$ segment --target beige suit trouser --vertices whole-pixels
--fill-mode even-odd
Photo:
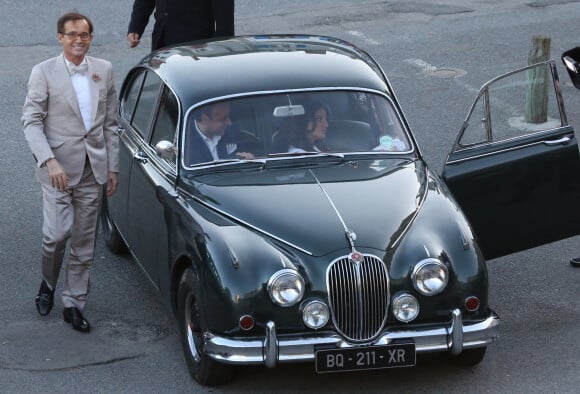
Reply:
[[[90,287],[90,273],[93,263],[99,213],[102,196],[102,186],[96,182],[87,157],[82,177],[79,183],[61,192],[53,187],[42,184],[43,200],[43,219],[42,262],[43,276],[51,289],[55,290],[63,260],[68,240],[70,239],[70,249],[65,270],[65,279],[62,295],[63,307],[76,307],[82,310],[86,302]]]

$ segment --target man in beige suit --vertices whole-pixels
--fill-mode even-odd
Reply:
[[[67,13],[57,21],[57,38],[63,49],[63,54],[36,65],[32,70],[28,85],[28,92],[24,103],[22,120],[24,133],[37,164],[36,174],[42,188],[43,202],[42,281],[35,303],[40,316],[48,315],[53,306],[54,291],[59,275],[67,243],[70,238],[70,251],[67,261],[62,296],[64,321],[71,324],[74,329],[83,332],[91,330],[89,323],[82,314],[89,290],[89,277],[94,258],[94,251],[99,211],[104,186],[107,195],[112,195],[117,187],[119,141],[116,132],[116,98],[111,62],[86,55],[92,41],[93,25],[89,18],[77,13]]]

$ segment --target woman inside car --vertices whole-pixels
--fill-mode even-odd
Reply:
[[[297,128],[291,138],[288,153],[317,152],[324,151],[324,142],[328,127],[328,117],[329,113],[328,108],[321,103],[315,102],[311,102],[304,105],[305,114],[301,116],[297,124]]]

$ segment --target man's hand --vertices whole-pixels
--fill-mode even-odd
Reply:
[[[237,152],[235,155],[240,158],[242,159],[249,160],[255,159],[255,157],[252,153],[246,152]]]
[[[69,179],[64,170],[60,164],[55,158],[51,158],[45,162],[48,170],[49,176],[51,180],[51,185],[60,191],[64,191],[68,187],[68,183]]]
[[[136,33],[128,33],[127,38],[128,43],[131,48],[133,48],[137,46],[140,42],[140,35]]]
[[[109,172],[108,177],[106,188],[106,196],[112,196],[115,192],[117,188],[118,184],[118,174],[114,172]]]

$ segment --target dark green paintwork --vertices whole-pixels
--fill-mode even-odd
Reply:
[[[197,270],[202,273],[208,309],[221,312],[211,313],[212,327],[219,331],[235,330],[238,316],[251,314],[263,324],[274,317],[280,330],[303,330],[298,305],[290,308],[281,308],[273,305],[265,291],[265,284],[273,273],[285,267],[297,268],[307,280],[307,299],[314,297],[326,300],[326,268],[334,259],[348,254],[350,250],[337,214],[312,178],[315,174],[347,224],[358,235],[354,245],[358,251],[375,255],[384,260],[390,268],[393,294],[400,291],[415,292],[410,281],[411,270],[417,262],[428,257],[439,257],[449,265],[452,275],[449,290],[435,297],[422,297],[422,318],[429,322],[448,317],[449,308],[460,308],[467,295],[477,295],[482,302],[482,311],[487,311],[487,278],[482,256],[473,243],[473,236],[469,226],[437,177],[429,173],[421,160],[384,159],[380,160],[360,160],[356,162],[331,166],[244,173],[236,172],[194,176],[184,181],[183,188],[191,191],[192,198],[187,200],[188,212],[175,215],[178,220],[188,220],[170,236],[186,240],[203,239],[201,258]],[[301,252],[281,240],[300,246],[313,254]],[[233,267],[230,249],[239,261],[239,268]],[[304,177],[297,176],[297,171],[306,172]],[[249,223],[253,228],[245,227],[241,222]],[[463,244],[464,238],[469,243],[466,249]],[[215,214],[212,209],[220,210],[221,214]]]
[[[294,268],[302,274],[306,282],[305,300],[316,298],[326,301],[326,269],[331,262],[351,251],[336,208],[347,227],[356,233],[355,249],[376,256],[385,262],[389,270],[391,296],[403,290],[415,294],[422,304],[419,318],[405,327],[448,323],[450,311],[456,308],[462,309],[464,320],[477,320],[488,314],[488,287],[485,261],[475,239],[474,232],[442,180],[428,170],[417,148],[407,155],[361,155],[340,160],[324,158],[292,159],[285,165],[272,163],[257,167],[232,165],[217,172],[205,169],[174,172],[166,171],[153,154],[142,164],[131,160],[140,139],[123,118],[120,123],[127,128],[123,141],[130,149],[122,149],[121,185],[118,193],[109,202],[113,219],[149,277],[169,305],[174,302],[175,286],[185,266],[193,268],[202,310],[212,331],[233,336],[262,336],[264,324],[271,319],[276,322],[278,334],[308,332],[301,320],[299,304],[287,309],[274,305],[267,295],[266,286],[271,274],[283,268]],[[171,48],[151,54],[137,66],[153,69],[178,96],[183,108],[218,97],[262,91],[277,91],[323,87],[358,87],[384,92],[394,98],[389,84],[379,67],[367,54],[345,42],[325,37],[297,36],[256,36]],[[577,185],[567,183],[566,170],[577,161],[577,147],[574,139],[569,146],[557,147],[543,156],[541,150],[511,150],[504,155],[472,159],[467,152],[457,152],[450,157],[443,174],[459,201],[466,207],[484,247],[492,246],[498,214],[507,215],[523,201],[517,193],[531,193],[548,203],[563,190]],[[450,281],[444,293],[431,297],[420,296],[412,287],[410,275],[415,263],[429,257],[437,257],[449,267]],[[248,332],[239,330],[238,319],[247,313],[256,318],[256,328]],[[465,298],[473,295],[479,297],[481,308],[471,314],[463,308]],[[554,176],[560,177],[534,189],[529,184]],[[559,170],[543,168],[545,162],[564,166]],[[493,154],[493,148],[482,147],[474,153]],[[505,245],[525,237],[507,239],[500,248],[505,252]],[[400,325],[390,314],[388,325]],[[503,185],[496,181],[507,173]],[[501,208],[503,202],[509,198],[511,203]],[[466,160],[454,164],[453,159]]]

